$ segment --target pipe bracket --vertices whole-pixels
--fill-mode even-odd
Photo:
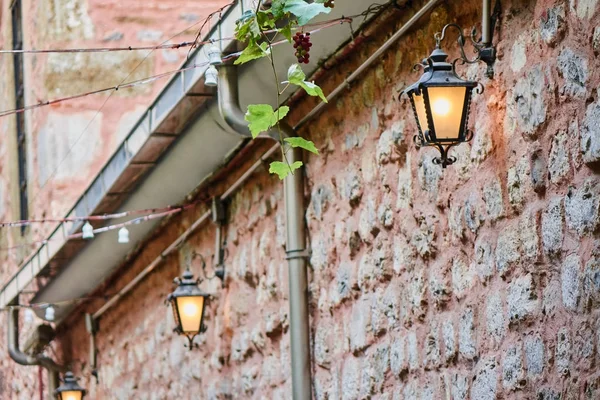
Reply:
[[[286,251],[286,260],[299,259],[306,259],[310,258],[310,251],[307,249],[301,249],[299,250],[294,250]]]

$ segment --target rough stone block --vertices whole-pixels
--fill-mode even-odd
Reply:
[[[540,251],[538,229],[539,213],[535,211],[532,211],[524,213],[519,223],[520,237],[520,246],[522,254],[525,258],[532,261],[536,261],[540,255]]]
[[[538,149],[531,154],[530,159],[530,171],[531,183],[533,188],[536,193],[541,194],[545,192],[547,185],[547,171],[546,160],[543,155],[541,150]]]
[[[475,323],[474,310],[471,308],[466,308],[462,313],[459,320],[458,341],[460,355],[468,360],[474,359],[477,355],[477,348],[475,334]]]
[[[564,214],[562,198],[552,198],[550,201],[542,216],[542,242],[545,253],[549,255],[555,255],[559,253],[562,247],[563,237],[563,226]]]
[[[577,333],[573,336],[572,351],[572,357],[574,365],[577,365],[580,370],[587,370],[591,368],[594,362],[594,341],[596,332],[593,330],[588,321],[583,321],[575,325],[574,330]]]
[[[562,376],[568,375],[570,371],[571,345],[571,341],[569,331],[565,328],[561,328],[557,334],[556,355],[555,353],[556,360],[555,364],[557,373]]]
[[[421,216],[417,218],[419,226],[412,234],[411,243],[415,248],[421,257],[426,258],[435,255],[437,248],[435,244],[436,234],[435,226],[436,220],[434,216],[428,217]]]
[[[535,283],[531,274],[527,274],[527,275],[516,278],[509,284],[507,298],[510,322],[513,323],[527,319],[534,316],[537,312],[539,306],[539,302],[536,291]]]
[[[358,398],[360,392],[361,376],[361,372],[360,359],[350,356],[346,358],[343,366],[342,377],[342,383],[341,392],[343,400],[354,400]]]
[[[548,169],[550,180],[553,183],[559,183],[570,173],[570,166],[567,131],[561,130],[553,138],[551,151],[549,156]]]
[[[566,26],[565,6],[561,4],[555,7],[549,9],[542,15],[540,26],[540,34],[542,39],[549,44],[554,44],[560,40],[564,34]]]
[[[579,255],[572,254],[567,257],[563,263],[561,271],[561,284],[563,304],[568,309],[572,311],[576,311],[579,304],[581,293],[581,261]]]
[[[452,287],[454,295],[459,299],[463,298],[471,286],[473,281],[472,272],[466,262],[462,258],[458,257],[453,259],[451,272],[452,280]]]
[[[527,373],[529,377],[535,377],[541,375],[543,371],[545,366],[544,349],[544,343],[541,337],[536,335],[537,336],[530,335],[525,338],[524,348],[525,350],[525,361],[526,365]]]
[[[419,367],[419,363],[418,352],[419,354],[417,338],[416,332],[412,331],[407,334],[407,346],[408,364],[411,371],[417,370]]]
[[[500,182],[497,178],[493,180],[483,188],[483,194],[487,215],[490,221],[495,221],[500,218],[504,216],[504,208],[502,196],[502,190]]]
[[[565,80],[565,84],[561,90],[565,94],[573,96],[584,97],[586,93],[586,83],[589,75],[587,59],[580,55],[575,53],[571,48],[563,48],[560,53],[557,60],[558,69]]]
[[[464,219],[467,226],[471,231],[471,232],[476,233],[484,219],[483,215],[481,211],[481,206],[479,201],[475,193],[471,193],[469,197],[465,202],[464,209]]]
[[[504,389],[515,390],[521,388],[526,383],[524,378],[525,372],[522,365],[522,352],[520,344],[509,348],[504,352],[503,361],[503,368],[502,381]]]
[[[393,268],[396,274],[401,274],[408,271],[412,271],[415,265],[416,261],[416,253],[414,247],[408,244],[404,238],[400,236],[396,236],[394,239],[393,262]]]
[[[478,118],[475,123],[475,135],[473,140],[473,144],[471,150],[471,161],[476,164],[481,164],[488,156],[492,152],[493,148],[493,142],[489,130],[489,124],[485,124],[482,120]]]
[[[389,346],[387,343],[383,343],[374,348],[367,356],[363,363],[363,366],[361,380],[361,398],[367,398],[374,394],[381,392],[387,371],[389,370]]]
[[[597,180],[590,178],[584,182],[582,186],[578,190],[571,186],[565,198],[565,209],[566,221],[569,228],[574,230],[581,236],[591,233],[596,230],[600,222],[600,185]]]
[[[393,375],[397,377],[403,374],[408,371],[408,357],[406,344],[406,340],[407,336],[405,334],[401,334],[393,340],[390,346],[390,364]]]
[[[447,364],[453,360],[454,360],[457,354],[457,348],[456,335],[452,318],[444,318],[442,324],[442,337],[444,345],[444,358]]]
[[[583,275],[583,297],[584,301],[583,304],[587,307],[597,308],[600,304],[600,258],[593,256],[586,263]]]
[[[506,327],[503,302],[502,298],[499,292],[489,294],[486,307],[486,324],[487,332],[496,344],[500,344],[506,333]]]
[[[359,204],[363,194],[363,182],[362,178],[360,174],[357,170],[355,166],[351,166],[345,176],[344,183],[344,196],[351,206],[356,206]]]
[[[495,261],[494,250],[490,238],[484,235],[480,235],[475,243],[473,262],[471,265],[471,270],[476,272],[481,282],[485,284],[490,279],[494,273],[495,267]]]
[[[433,369],[439,367],[441,362],[441,356],[439,340],[438,339],[439,335],[439,331],[438,322],[432,321],[430,325],[430,329],[428,334],[425,338],[423,362],[425,369]]]
[[[524,134],[531,137],[535,136],[538,127],[546,121],[547,106],[544,101],[545,83],[545,75],[540,64],[528,69],[524,77],[520,78],[515,85],[513,93],[513,99],[516,105],[516,114],[519,125]]]
[[[431,201],[437,201],[439,183],[443,176],[442,167],[433,163],[433,158],[438,157],[437,150],[430,149],[432,150],[422,152],[422,155],[418,165],[418,178],[421,189],[428,193]]]
[[[480,365],[481,365],[476,373],[471,389],[471,398],[479,400],[496,400],[498,374],[496,361],[494,357],[481,360]]]
[[[595,163],[600,161],[600,102],[595,102],[588,105],[582,126],[580,132],[580,147],[583,157],[584,162],[589,163]]]
[[[456,373],[453,373],[451,379],[451,395],[453,400],[466,400],[469,392],[469,382],[467,376]]]
[[[372,239],[379,234],[380,230],[377,219],[376,207],[374,198],[370,197],[366,200],[366,205],[362,208],[359,221],[358,230],[360,236],[362,240],[366,243],[371,243]]]
[[[407,209],[411,207],[412,205],[413,190],[412,189],[412,174],[411,153],[407,153],[405,163],[403,167],[399,169],[398,176],[398,184],[397,195],[396,208],[398,211]]]
[[[516,226],[510,225],[502,229],[499,233],[496,248],[496,265],[500,274],[502,275],[506,274],[511,265],[515,264],[520,258],[520,236]]]
[[[349,340],[350,346],[350,350],[355,353],[364,349],[370,345],[371,337],[371,305],[370,298],[366,297],[362,297],[352,306],[352,314],[348,329]]]

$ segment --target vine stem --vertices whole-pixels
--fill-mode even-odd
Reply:
[[[282,132],[280,126],[280,96],[283,91],[280,92],[280,87],[278,75],[276,70],[274,57],[273,52],[272,39],[271,41],[258,23],[260,32],[267,42],[268,43],[269,53],[268,57],[271,62],[271,66],[273,73],[275,81],[276,87],[276,98],[277,116],[277,120],[276,124],[281,148],[282,156],[290,171],[293,175],[293,171],[287,157],[285,149],[285,144]],[[263,0],[259,0],[257,4],[257,8],[255,14],[255,19],[258,14],[262,1]],[[290,85],[288,84],[284,90]],[[274,37],[275,39],[277,32]]]

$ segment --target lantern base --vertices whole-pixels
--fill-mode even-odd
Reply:
[[[455,163],[458,159],[454,156],[449,156],[448,153],[452,147],[462,143],[471,141],[473,137],[473,131],[467,130],[465,136],[463,140],[451,143],[445,144],[429,142],[424,139],[423,135],[419,134],[414,136],[413,140],[417,148],[426,147],[434,147],[438,149],[441,156],[433,158],[432,162],[437,165],[441,165],[443,169],[444,168]]]
[[[193,342],[195,338],[198,334],[202,334],[206,332],[207,331],[207,327],[203,322],[200,329],[200,331],[196,334],[190,335],[184,334],[184,335],[188,340],[188,344],[183,346],[188,348],[191,352],[194,348],[198,348],[199,346]],[[182,333],[177,330],[179,329],[175,329],[175,332],[177,332],[181,334]]]

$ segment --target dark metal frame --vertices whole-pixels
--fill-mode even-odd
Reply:
[[[16,127],[18,168],[19,196],[19,217],[22,221],[28,219],[29,214],[28,205],[27,153],[25,118],[24,112],[16,113]],[[15,89],[15,103],[16,109],[20,109],[24,107],[24,77],[23,54],[17,52],[13,54],[14,87]],[[21,0],[15,0],[11,6],[12,36],[12,44],[13,50],[23,50],[22,16],[22,5]],[[21,234],[23,235],[26,230],[26,225],[21,225]]]
[[[88,392],[77,383],[77,380],[71,371],[66,372],[64,377],[63,382],[54,392],[55,396],[56,396],[57,400],[62,400],[62,393],[72,391],[78,391],[82,393],[82,400]]]

